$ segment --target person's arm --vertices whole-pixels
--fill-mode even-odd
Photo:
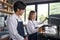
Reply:
[[[36,21],[35,24],[36,22],[36,27],[39,28],[43,26],[45,24],[40,21]]]
[[[28,40],[27,30],[26,27],[24,27],[25,37],[25,38],[23,39]]]
[[[9,19],[8,22],[9,29],[12,35],[14,35],[14,37],[18,40],[24,40],[24,38],[20,35],[18,34],[16,26],[17,26],[17,21],[13,19]]]
[[[40,21],[36,21],[37,25],[39,25],[43,23]]]

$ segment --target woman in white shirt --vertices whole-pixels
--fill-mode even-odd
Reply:
[[[30,11],[28,19],[27,28],[29,36],[28,37],[29,40],[37,40],[37,33],[38,31],[36,18],[36,12],[34,11]]]

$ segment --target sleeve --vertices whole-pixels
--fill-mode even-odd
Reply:
[[[43,23],[40,21],[36,21],[37,25],[39,25]]]
[[[35,28],[32,22],[31,21],[27,23],[29,24],[27,26],[31,33],[34,33],[38,31],[38,29],[35,29]]]
[[[16,26],[17,26],[17,21],[13,19],[9,19],[8,22],[9,29],[11,33],[12,34],[13,34],[16,39],[19,40],[24,40],[24,38],[20,35],[18,34]]]
[[[39,28],[43,26],[45,24],[40,21],[36,21],[37,27]]]

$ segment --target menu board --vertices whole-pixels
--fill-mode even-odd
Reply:
[[[4,17],[0,17],[0,27],[4,27]]]

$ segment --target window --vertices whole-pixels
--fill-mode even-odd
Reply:
[[[35,10],[35,5],[28,5],[26,8],[26,22],[28,20],[29,12],[32,10],[36,11]]]
[[[38,13],[37,16],[37,20],[42,21],[46,18],[44,17],[48,17],[48,4],[38,4],[37,8],[38,6],[37,13]]]
[[[50,15],[55,14],[60,14],[60,3],[50,3]]]

